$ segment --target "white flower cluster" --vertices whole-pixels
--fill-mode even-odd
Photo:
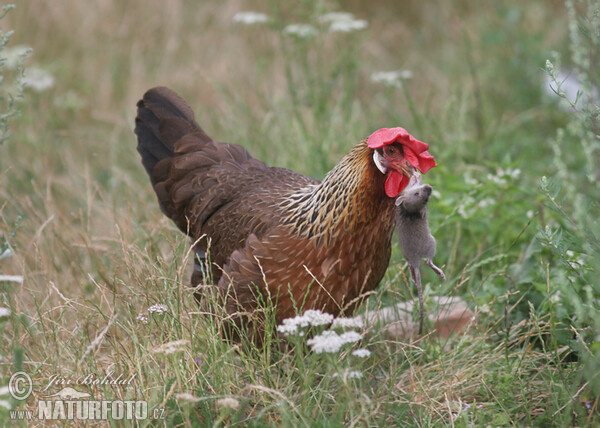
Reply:
[[[140,313],[136,318],[136,319],[144,324],[148,324],[148,318],[146,314]]]
[[[236,13],[233,17],[233,22],[242,24],[247,25],[251,25],[265,23],[268,21],[268,17],[266,14],[252,11],[245,11]]]
[[[471,217],[474,213],[474,211],[473,207],[475,203],[475,199],[471,196],[467,196],[460,204],[457,211],[461,217],[466,219],[467,218]]]
[[[350,379],[359,379],[363,377],[363,376],[362,372],[358,371],[349,371],[347,375],[347,378]]]
[[[11,70],[15,70],[23,61],[34,50],[30,47],[25,45],[17,45],[13,47],[8,47],[4,48],[0,54],[0,59],[4,60],[4,67]]]
[[[168,309],[167,305],[163,304],[155,304],[148,308],[148,313],[156,313],[161,314],[168,311]]]
[[[349,32],[362,30],[368,27],[368,22],[364,20],[356,19],[352,13],[344,12],[333,12],[322,15],[318,19],[321,24],[329,24],[329,32]]]
[[[332,330],[328,330],[323,332],[323,333],[308,340],[307,343],[311,347],[312,351],[318,354],[325,352],[326,353],[334,353],[339,351],[344,344],[357,342],[362,338],[361,334],[355,331],[350,331],[339,334]]]
[[[32,89],[37,92],[42,92],[54,86],[55,79],[50,73],[40,68],[33,67],[29,67],[24,70],[24,74],[22,80],[23,85]]]
[[[368,349],[360,348],[361,349],[357,349],[352,352],[352,355],[357,357],[360,358],[366,358],[370,356],[371,354],[371,353]]]
[[[502,185],[506,184],[508,179],[514,179],[514,180],[518,179],[521,173],[521,169],[513,169],[509,168],[505,169],[500,168],[496,170],[496,174],[488,174],[487,179],[499,185]]]
[[[336,21],[331,24],[329,30],[332,32],[347,32],[358,31],[367,28],[368,24],[366,20],[354,20],[350,21]]]
[[[333,321],[332,328],[355,328],[362,329],[364,325],[362,318],[358,317],[353,318],[339,317]]]
[[[380,83],[386,86],[401,88],[403,84],[403,81],[406,80],[411,79],[413,75],[412,71],[408,70],[397,70],[393,71],[381,71],[371,74],[370,79],[373,83]]]
[[[573,269],[579,269],[586,266],[587,264],[585,258],[584,260],[584,255],[580,254],[581,253],[576,253],[571,250],[566,250],[566,254],[568,258],[568,262]]]
[[[362,372],[354,370],[349,370],[342,372],[342,376],[347,379],[359,379],[363,377],[363,376]],[[336,378],[340,377],[340,373],[335,373],[331,377]]]
[[[5,318],[9,317],[11,313],[10,309],[4,307],[0,307],[0,318]]]
[[[491,206],[495,205],[496,201],[496,200],[490,197],[488,197],[480,200],[477,204],[478,207],[483,209],[484,208],[488,208],[486,207]]]
[[[148,318],[147,314],[153,314],[151,313],[162,314],[169,311],[168,310],[168,306],[164,304],[160,303],[150,306],[146,311],[146,313],[140,313],[136,318],[136,319],[144,324],[148,324]]]
[[[300,316],[284,319],[282,324],[277,327],[278,332],[287,335],[297,334],[303,336],[305,333],[298,328],[305,328],[309,326],[319,326],[331,324],[333,320],[333,316],[327,313],[325,313],[319,310],[307,310]]]
[[[283,31],[284,34],[292,35],[301,38],[307,38],[315,36],[318,32],[316,28],[309,24],[297,23],[299,24],[291,24],[286,26]]]
[[[21,81],[24,87],[28,87],[37,92],[41,92],[54,86],[55,80],[52,74],[41,68],[29,66],[23,70],[23,76]],[[30,55],[33,50],[29,47],[24,45],[18,45],[11,48],[5,48],[2,52],[1,60],[4,60],[4,66],[8,69],[14,70]]]

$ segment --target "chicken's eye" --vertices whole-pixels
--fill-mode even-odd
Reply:
[[[394,155],[395,153],[395,149],[390,147],[389,149],[388,147],[388,154],[390,155]]]

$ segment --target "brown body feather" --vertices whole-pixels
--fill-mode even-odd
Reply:
[[[178,227],[192,238],[200,255],[208,249],[209,241],[214,283],[224,295],[228,289],[231,294],[225,305],[228,312],[251,311],[256,308],[256,290],[276,302],[276,318],[278,322],[301,309],[320,309],[335,315],[350,311],[365,293],[374,289],[383,276],[388,265],[395,217],[394,201],[384,194],[385,176],[378,171],[372,160],[372,152],[362,140],[321,182],[286,169],[269,167],[254,158],[241,146],[214,142],[195,122],[192,110],[178,95],[166,88],[154,88],[147,92],[138,104],[136,131],[142,161],[150,177],[163,212],[173,220]],[[202,283],[202,272],[198,268],[192,277],[192,285]]]

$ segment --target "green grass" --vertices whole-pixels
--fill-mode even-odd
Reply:
[[[12,310],[9,318],[0,318],[0,386],[6,385],[12,373],[23,368],[34,380],[34,394],[26,403],[8,402],[15,409],[33,409],[51,375],[123,374],[136,377],[130,386],[89,387],[95,398],[148,400],[150,408],[164,408],[167,426],[441,426],[581,426],[598,424],[598,283],[595,240],[598,185],[585,178],[594,172],[594,110],[573,115],[559,108],[559,98],[546,95],[543,89],[545,60],[561,53],[565,67],[578,67],[573,31],[593,39],[593,22],[570,28],[565,5],[558,1],[419,2],[348,3],[347,9],[370,24],[366,30],[332,34],[317,18],[326,12],[344,10],[333,3],[306,0],[293,7],[284,2],[255,0],[241,7],[237,3],[160,1],[80,3],[58,0],[23,2],[0,21],[2,31],[15,30],[8,47],[22,44],[34,48],[24,68],[42,68],[55,77],[54,87],[41,92],[25,89],[20,116],[9,118],[11,138],[0,145],[0,253],[9,245],[15,256],[0,261],[0,274],[23,275],[23,284],[0,282],[1,306]],[[313,354],[302,340],[289,348],[273,336],[274,347],[224,343],[210,318],[203,316],[187,286],[191,270],[188,240],[161,214],[137,153],[133,125],[136,101],[154,85],[170,86],[188,99],[205,131],[218,140],[242,144],[258,159],[320,178],[356,143],[380,127],[402,126],[428,144],[439,165],[423,178],[437,191],[429,206],[430,223],[438,244],[436,264],[443,266],[449,281],[442,283],[429,271],[422,272],[427,295],[462,296],[478,313],[478,324],[467,334],[443,339],[431,335],[418,342],[390,338],[383,329],[369,329],[360,344],[333,355]],[[413,299],[416,293],[408,281],[405,263],[395,242],[389,270],[369,305],[376,307]],[[409,69],[414,75],[398,87],[370,81],[373,72]],[[268,13],[268,23],[249,26],[233,23],[232,16],[243,9]],[[305,39],[283,34],[288,23],[314,24],[317,34]],[[165,314],[150,314],[146,325],[135,318],[153,304],[167,305]],[[184,339],[182,350],[166,355],[159,346]],[[349,353],[360,345],[373,353],[362,361]],[[238,408],[223,406],[222,398],[235,398]],[[361,371],[362,379],[348,379],[347,370]],[[8,423],[8,410],[0,406],[0,421]],[[591,66],[588,76],[597,89],[598,80]],[[542,175],[550,178],[548,186],[538,189]],[[578,2],[575,9],[584,17],[586,4]]]

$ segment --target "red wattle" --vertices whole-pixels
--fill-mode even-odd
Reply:
[[[391,198],[396,198],[405,189],[409,182],[409,178],[403,174],[398,172],[394,170],[390,170],[387,178],[385,184],[385,191],[387,196]]]

